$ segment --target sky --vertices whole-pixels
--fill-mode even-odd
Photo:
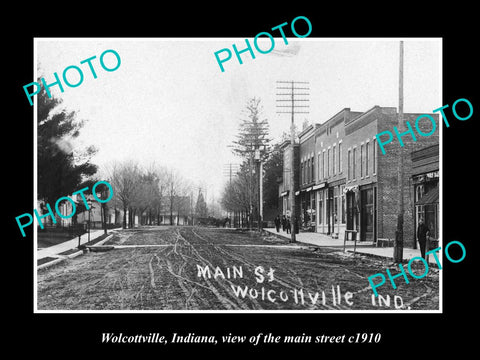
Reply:
[[[80,135],[74,142],[73,147],[94,145],[99,151],[92,160],[101,168],[113,161],[133,159],[146,166],[153,163],[175,168],[194,184],[208,191],[209,199],[218,198],[227,179],[223,170],[231,163],[240,163],[241,159],[233,155],[229,146],[235,138],[248,98],[259,97],[263,106],[263,117],[269,121],[270,137],[274,142],[279,140],[283,132],[288,132],[291,119],[289,115],[276,113],[276,80],[309,81],[309,114],[298,114],[294,120],[299,128],[304,121],[321,124],[345,107],[355,111],[366,111],[376,105],[398,107],[399,40],[404,40],[404,112],[429,113],[441,106],[442,41],[438,38],[375,39],[319,38],[288,38],[288,45],[280,38],[275,38],[275,50],[268,54],[261,54],[253,48],[256,58],[252,59],[248,52],[242,54],[243,65],[239,63],[234,54],[231,59],[223,64],[225,71],[221,71],[213,53],[225,48],[232,50],[232,44],[236,44],[239,50],[245,48],[245,38],[126,38],[74,38],[37,38],[35,42],[37,77],[44,77],[47,83],[54,82],[54,71],[61,77],[64,69],[71,65],[81,67],[85,80],[77,87],[64,86],[63,94],[56,85],[50,89],[54,96],[60,98],[67,109],[77,111],[79,119],[86,120]],[[99,62],[100,54],[112,48],[120,55],[121,63],[117,70],[109,72],[103,70]],[[79,63],[95,55],[96,59],[91,61],[98,76],[94,79],[87,65]],[[104,57],[107,66],[112,67],[117,62],[111,53]],[[260,49],[269,49],[270,42],[259,41]],[[76,83],[75,71],[69,71],[69,80]],[[290,56],[280,56],[288,51]]]

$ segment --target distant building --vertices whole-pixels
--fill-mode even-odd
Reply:
[[[166,199],[162,205],[162,209],[159,217],[160,221],[160,225],[193,225],[193,220],[194,210],[192,204],[192,200],[191,196],[174,196],[172,205],[170,203],[170,199]]]
[[[86,224],[89,220],[91,228],[102,228],[102,215],[101,204],[96,201],[92,195],[85,195],[86,200],[91,202],[90,211],[86,210],[83,199],[81,194],[67,196],[75,203],[75,212],[72,217],[64,218],[58,215],[55,208],[55,204],[49,204],[55,216],[55,224],[50,216],[43,217],[41,220],[43,226],[47,227],[51,226],[56,227],[63,227],[65,228],[75,224]],[[121,225],[123,218],[123,211],[113,208],[108,203],[106,209],[107,213],[106,218],[106,224],[114,224]],[[64,200],[58,204],[58,209],[60,213],[66,216],[72,214],[73,210],[72,201]],[[37,210],[41,216],[47,214],[48,210],[43,200],[37,200]]]

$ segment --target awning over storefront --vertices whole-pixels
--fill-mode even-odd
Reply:
[[[431,190],[419,200],[417,201],[415,205],[422,205],[435,204],[439,202],[439,189],[437,185],[436,187]]]
[[[300,193],[300,191],[296,191],[295,194],[297,197]]]
[[[312,187],[312,190],[316,190],[326,187],[326,183],[327,184],[325,181],[324,183],[322,183],[318,185],[316,185]]]
[[[358,191],[358,185],[353,185],[355,186],[346,186],[343,191],[346,193],[352,191]]]
[[[287,196],[289,193],[288,189],[287,191],[282,192],[280,195],[280,197]]]

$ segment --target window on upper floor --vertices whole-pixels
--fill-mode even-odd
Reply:
[[[326,164],[327,170],[327,178],[330,177],[330,154],[331,150],[329,147],[327,150],[327,166]]]
[[[312,182],[315,181],[315,163],[314,156],[312,156],[311,159],[311,180]]]
[[[307,174],[307,183],[311,182],[310,181],[310,159],[308,159],[307,162],[307,168],[305,169]]]
[[[326,152],[324,149],[322,152],[322,161],[323,175],[323,179],[325,179],[327,178],[327,174],[326,157],[325,159]]]
[[[338,172],[339,174],[342,173],[343,169],[343,162],[342,155],[343,157],[342,150],[342,144],[341,141],[338,145]]]
[[[322,172],[321,163],[321,153],[319,152],[317,157],[318,159],[317,168],[318,176],[318,180],[321,180],[322,178],[322,174],[321,170]]]
[[[356,178],[356,147],[353,148],[352,157],[352,179],[355,180]]]
[[[347,180],[351,180],[352,176],[351,178],[351,151],[352,150],[348,149],[347,154]]]
[[[363,178],[364,164],[364,144],[361,144],[360,147],[360,177]]]
[[[336,147],[334,144],[332,152],[332,174],[335,175],[336,173]]]
[[[368,142],[366,142],[365,157],[365,176],[368,176],[369,174],[369,161],[370,143]]]

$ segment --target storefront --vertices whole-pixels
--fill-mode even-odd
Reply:
[[[357,186],[358,185],[346,187],[344,191],[346,198],[346,229],[350,234],[349,239],[355,239],[356,236],[358,241],[376,241],[377,235],[377,187],[373,184],[367,184],[369,185]]]
[[[313,189],[313,186],[312,186],[300,191],[299,195],[300,201],[300,208],[301,212],[300,219],[303,230],[310,231],[316,231],[316,220],[317,216],[316,207],[316,193]]]
[[[418,226],[419,220],[422,219],[429,229],[430,237],[437,239],[439,238],[439,172],[437,171],[427,173],[418,175],[412,177],[414,189],[415,211],[415,230]]]
[[[346,230],[352,234],[350,239],[355,239],[357,233],[359,229],[359,192],[358,186],[350,186],[344,188],[344,192],[346,197]]]
[[[412,196],[414,207],[414,219],[414,248],[416,248],[417,230],[420,219],[423,219],[429,230],[430,237],[437,240],[440,238],[439,225],[440,220],[439,215],[439,146],[436,144],[431,146],[412,152],[411,156],[412,164],[412,174],[411,181],[413,194]]]
[[[377,236],[376,235],[376,188],[372,185],[360,186],[360,241],[375,241]]]
[[[313,188],[316,189],[318,207],[317,208],[318,217],[317,226],[317,232],[323,233],[331,236],[335,238],[339,238],[343,239],[345,228],[346,217],[345,212],[346,209],[345,202],[344,184],[329,184],[323,183]]]

